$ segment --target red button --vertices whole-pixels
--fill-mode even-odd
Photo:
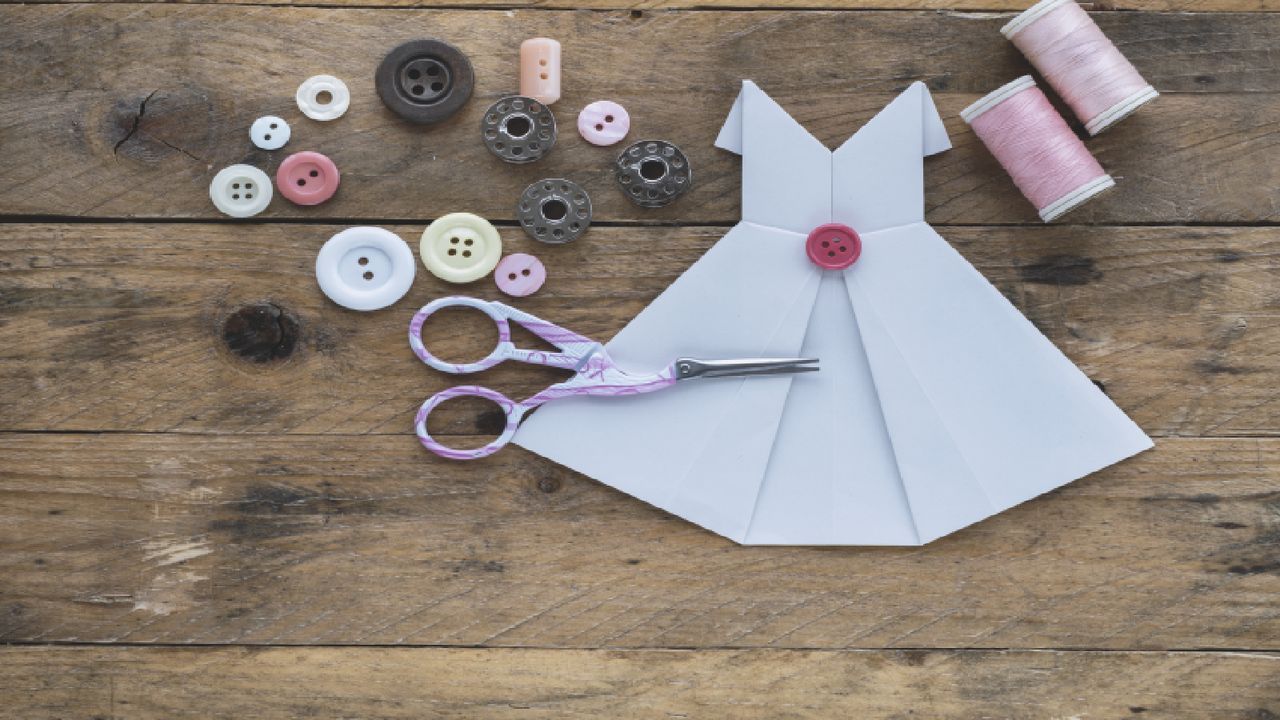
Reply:
[[[842,270],[851,266],[860,256],[862,245],[859,235],[851,228],[843,224],[833,223],[820,226],[811,232],[806,241],[806,251],[812,262],[825,269]]]
[[[335,164],[327,157],[317,152],[303,151],[291,155],[282,162],[276,173],[276,184],[279,191],[285,198],[299,205],[316,205],[324,202],[334,195],[340,182],[340,174]]]

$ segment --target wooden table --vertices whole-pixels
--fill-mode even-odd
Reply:
[[[865,0],[861,9],[827,11],[793,0],[673,1],[632,6],[632,0],[552,0],[534,9],[487,8],[478,0],[435,11],[366,0],[322,0],[304,5],[103,3],[0,5],[0,643],[0,716],[18,718],[568,717],[1277,718],[1280,706],[1280,121],[1280,15],[1277,0],[1125,0],[1096,19],[1164,96],[1088,146],[1120,181],[1117,191],[1046,227],[957,116],[961,107],[1029,68],[997,31],[1019,0]],[[711,143],[741,78],[754,78],[827,144],[842,140],[913,79],[931,87],[956,148],[926,162],[928,219],[1157,441],[1153,451],[921,548],[744,548],[516,448],[470,465],[440,461],[421,450],[409,427],[416,404],[450,382],[412,357],[404,333],[413,309],[453,289],[422,271],[406,299],[381,313],[344,312],[318,291],[312,269],[319,245],[345,225],[380,224],[414,243],[428,220],[450,211],[474,211],[500,223],[508,250],[540,253],[553,278],[521,307],[594,337],[609,338],[738,219],[739,161]],[[488,157],[476,130],[483,107],[516,86],[516,45],[537,34],[563,41],[566,69],[559,144],[544,162],[517,168]],[[291,149],[328,153],[344,173],[339,196],[318,208],[298,208],[279,198],[253,222],[230,222],[210,205],[207,183],[221,166],[244,161],[273,172],[284,154],[253,149],[247,127],[263,113],[293,122]],[[586,145],[572,129],[577,110],[600,97],[620,101],[633,113],[633,135],[670,138],[691,154],[696,188],[671,207],[640,211],[612,186],[609,150]],[[372,70],[395,43],[435,35],[464,48],[477,68],[476,97],[453,121],[429,130],[402,124],[377,101]],[[573,178],[593,193],[597,226],[572,246],[540,247],[513,226],[513,200],[528,182],[547,175]],[[330,124],[303,119],[292,99],[300,80],[323,71],[346,79],[354,95],[348,115]],[[466,436],[496,432],[493,408],[449,405],[437,432]],[[439,342],[456,355],[476,354],[489,338],[481,323],[462,317]],[[536,368],[502,369],[483,380],[516,396],[550,379]],[[488,281],[466,291],[498,298]]]

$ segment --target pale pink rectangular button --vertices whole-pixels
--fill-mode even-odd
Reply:
[[[533,38],[523,42],[520,49],[520,95],[531,97],[549,105],[557,101],[561,94],[561,46],[558,41],[548,38]]]

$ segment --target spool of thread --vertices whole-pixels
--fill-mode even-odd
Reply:
[[[1030,76],[1023,76],[988,94],[962,111],[961,115],[1009,174],[1018,188],[1037,209],[1042,220],[1050,222],[1116,184],[1104,170],[1049,102]]]
[[[1097,135],[1157,97],[1157,93],[1074,0],[1041,0],[1003,26],[1000,32],[1016,46],[1071,108],[1091,135]]]

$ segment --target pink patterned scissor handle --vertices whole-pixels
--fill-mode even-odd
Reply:
[[[492,389],[471,385],[449,388],[433,395],[422,404],[415,417],[415,431],[425,448],[442,457],[463,460],[486,457],[500,449],[512,439],[521,420],[530,410],[550,400],[577,395],[619,396],[640,394],[666,388],[676,382],[676,371],[673,365],[654,375],[632,375],[618,368],[599,343],[499,302],[461,296],[439,298],[425,306],[414,315],[409,328],[409,342],[416,355],[425,363],[440,371],[455,374],[480,372],[507,360],[574,370],[576,375],[518,403]],[[446,362],[432,355],[422,343],[421,329],[429,316],[446,307],[468,307],[480,310],[494,320],[498,330],[498,342],[493,351],[477,362],[460,364]],[[445,400],[464,396],[478,397],[496,403],[507,418],[502,434],[485,446],[465,450],[447,447],[431,436],[426,427],[427,416]],[[512,320],[558,348],[559,352],[522,349],[512,344],[509,324]]]

